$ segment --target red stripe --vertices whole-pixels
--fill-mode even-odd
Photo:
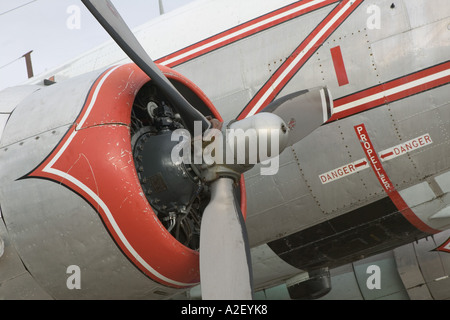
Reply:
[[[421,92],[425,91],[430,89],[447,83],[450,82],[450,76],[447,76],[442,78],[431,81],[420,85],[401,92],[386,96],[386,101],[388,102],[392,102],[415,94]]]
[[[380,161],[367,132],[364,124],[361,124],[354,127],[356,133],[366,156],[375,174],[381,185],[399,211],[406,219],[418,229],[424,232],[431,234],[441,232],[434,229],[424,223],[421,219],[416,216],[403,199],[390,180]]]
[[[348,103],[358,100],[371,95],[379,93],[383,91],[382,85],[378,85],[378,86],[373,87],[341,98],[334,100],[333,104],[334,108],[336,108]]]
[[[206,39],[157,60],[156,63],[162,64],[166,61],[170,60],[187,53],[195,49],[216,41],[220,41],[216,44],[208,47],[203,50],[193,53],[173,62],[166,64],[166,66],[171,67],[178,65],[229,44],[277,25],[317,9],[339,1],[340,0],[326,0],[322,2],[304,9],[268,22],[267,23],[231,38],[222,41],[219,40],[234,33],[265,21],[284,13],[312,2],[313,0],[309,0],[307,1],[300,1],[259,17]]]
[[[335,70],[339,86],[341,86],[345,85],[349,83],[348,78],[345,67],[341,50],[340,46],[338,46],[330,49],[331,54],[333,63]]]
[[[438,251],[450,253],[450,237],[449,239],[437,248],[436,247],[435,251]]]
[[[428,68],[417,72],[388,82],[382,85],[384,90],[392,89],[393,88],[425,77],[444,71],[450,68],[450,61],[447,62],[430,68]]]
[[[373,95],[411,82],[449,69],[450,67],[450,61],[433,67],[418,71],[414,73],[376,86],[338,99],[334,100],[334,109],[344,105]],[[446,84],[450,82],[450,75],[442,78],[428,82],[394,94],[384,95],[380,98],[369,102],[358,105],[350,109],[339,112],[335,112],[329,120],[329,122],[342,118],[379,106],[402,99],[409,96]]]
[[[319,33],[323,30],[327,23],[329,23],[346,4],[353,0],[344,0],[331,11],[327,16],[295,50],[272,76],[253,98],[241,113],[238,118],[238,120],[246,117],[254,107],[258,104],[260,99],[271,89],[271,92],[256,112],[258,112],[265,107],[272,101],[312,55],[323,43],[340,25],[353,11],[363,0],[357,0],[350,9],[345,12],[340,18],[336,20],[330,28],[320,37],[315,45],[298,61],[294,67],[274,89],[273,86],[276,81],[291,65],[297,56],[299,56]]]

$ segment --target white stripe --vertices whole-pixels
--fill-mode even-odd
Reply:
[[[173,63],[182,59],[188,56],[192,55],[226,41],[233,38],[241,35],[245,33],[253,30],[277,20],[300,11],[317,4],[318,4],[323,2],[327,0],[316,0],[306,4],[290,10],[254,24],[225,36],[196,48],[174,57],[161,63],[163,65],[167,65]]]
[[[109,72],[105,74],[99,83],[97,87],[94,92],[93,96],[85,114],[78,125],[77,126],[76,130],[79,130],[84,124],[84,123],[89,115],[95,103],[99,92],[103,84],[112,72],[113,72],[121,66],[119,65],[110,70]]]
[[[448,69],[437,73],[421,78],[399,86],[374,94],[370,96],[366,97],[360,99],[340,106],[335,108],[333,112],[340,112],[377,100],[404,91],[442,78],[450,75],[450,69]]]
[[[256,104],[249,113],[246,117],[254,115],[276,88],[287,76],[292,70],[300,61],[314,46],[319,40],[331,27],[354,3],[354,1],[350,1],[328,22],[300,53],[274,82]]]
[[[146,269],[161,280],[174,285],[186,287],[187,286],[192,286],[192,283],[183,283],[168,278],[164,276],[151,267],[135,250],[125,237],[110,211],[108,207],[97,194],[81,182],[67,173],[61,171],[53,168],[52,167],[64,152],[78,132],[75,130],[67,140],[63,146],[51,161],[47,165],[42,171],[58,176],[71,182],[86,193],[99,205],[106,215],[111,225],[123,244],[135,259]],[[114,71],[121,66],[117,66],[104,75],[94,92],[91,102],[86,112],[77,128],[77,130],[84,124],[96,101],[100,90],[105,81],[113,71]]]
[[[325,89],[321,89],[320,92],[322,106],[323,120],[324,124],[328,119],[327,104],[325,95],[324,90]]]

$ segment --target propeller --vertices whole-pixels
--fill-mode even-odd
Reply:
[[[280,116],[285,122],[289,128],[289,134],[288,145],[292,145],[304,138],[324,123],[331,117],[332,113],[333,104],[330,93],[326,87],[318,87],[310,89],[299,91],[285,96],[276,100],[263,109],[261,112],[269,112]]]
[[[109,0],[82,0],[83,3],[103,27],[128,56],[140,69],[150,77],[156,86],[160,89],[173,105],[184,121],[189,131],[193,134],[195,121],[201,121],[203,132],[210,127],[209,121],[184,98],[167,78],[163,74],[140,44],[136,38],[113,5]]]
[[[253,283],[249,243],[242,213],[234,192],[234,186],[244,172],[254,166],[247,163],[239,164],[235,155],[234,162],[230,164],[201,165],[199,169],[203,179],[210,185],[211,198],[202,216],[200,235],[200,274],[203,299],[253,299]],[[239,121],[232,121],[222,129],[222,133],[229,129],[240,129],[244,132],[249,129],[255,130],[258,142],[266,136],[268,131],[277,130],[278,134],[269,138],[268,145],[275,145],[279,148],[270,157],[277,156],[288,146],[296,143],[325,122],[331,116],[332,104],[328,91],[324,88],[301,91],[275,101],[258,114]],[[162,73],[145,51],[109,0],[81,0],[84,4],[127,55],[146,73],[169,100],[185,122],[189,131],[194,133],[194,121],[201,121],[203,133],[210,128],[211,123],[185,99]],[[237,139],[223,140],[226,150],[233,150]],[[246,155],[251,147],[246,142]],[[257,162],[268,159],[257,158]],[[242,142],[245,138],[235,137]]]
[[[230,178],[219,178],[211,183],[211,199],[202,216],[200,238],[200,266],[201,290],[203,299],[219,300],[249,300],[253,298],[253,290],[251,260],[247,234],[240,206],[236,199],[234,191],[234,180]]]
[[[202,297],[206,299],[227,299],[248,300],[253,298],[253,284],[250,251],[245,224],[242,214],[233,192],[233,181],[230,177],[237,181],[240,175],[251,168],[247,162],[239,166],[236,157],[233,163],[217,165],[206,171],[206,180],[211,180],[211,199],[203,214],[200,235],[200,269]],[[260,148],[259,140],[265,136],[269,140],[267,145],[272,145],[276,142],[277,150],[268,158],[280,155],[286,147],[291,146],[303,139],[329,119],[332,113],[332,103],[331,96],[325,87],[297,92],[276,100],[256,115],[237,121],[231,121],[225,129],[241,129],[244,133],[249,129],[255,130],[257,137],[256,142]],[[224,143],[229,150],[235,150],[235,142],[225,138]],[[236,138],[246,145],[245,155],[249,155],[250,147],[243,136]],[[267,134],[274,130],[278,133],[274,136]],[[266,159],[258,158],[258,162]],[[255,151],[260,154],[260,150]]]

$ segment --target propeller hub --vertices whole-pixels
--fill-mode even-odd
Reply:
[[[260,163],[271,166],[273,161],[278,159],[278,157],[288,144],[289,128],[282,119],[276,115],[269,113],[260,113],[251,117],[238,121],[233,121],[229,123],[220,130],[211,129],[206,132],[203,139],[211,142],[204,147],[203,151],[204,162],[199,167],[202,178],[207,182],[214,181],[220,177],[229,177],[236,181],[240,179],[241,174],[249,170],[256,164]],[[271,168],[271,174],[275,174],[278,170],[278,161],[275,161],[276,168]],[[264,169],[260,172],[264,174]]]

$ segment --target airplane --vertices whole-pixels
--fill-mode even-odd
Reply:
[[[110,1],[82,0],[114,40],[78,58],[15,87],[0,91],[0,135],[0,299],[176,299],[182,297],[209,299],[237,299],[268,298],[281,287],[287,299],[368,298],[450,299],[450,243],[450,117],[449,4],[444,0],[435,0],[432,7],[426,0],[370,0],[197,1],[176,12],[163,15],[131,33]],[[174,163],[170,156],[179,142],[170,138],[180,128],[202,152],[208,147],[204,132],[249,127],[259,133],[268,127],[282,130],[275,172],[264,171],[274,158],[250,164],[214,165]]]

